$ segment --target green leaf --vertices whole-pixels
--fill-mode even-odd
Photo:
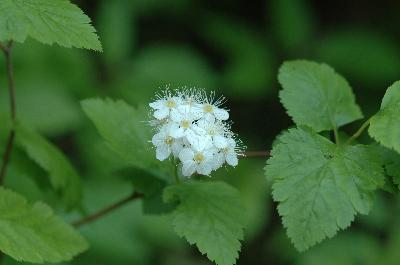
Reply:
[[[58,262],[71,260],[75,256],[88,248],[88,244],[73,228],[62,221],[59,217],[55,216],[50,208],[46,205],[40,202],[30,205],[23,197],[18,194],[0,187],[0,228],[1,232],[0,241],[0,247],[1,251],[19,261],[23,261],[36,263],[51,262]]]
[[[48,172],[51,184],[56,191],[60,192],[63,199],[69,209],[80,204],[82,195],[82,189],[80,177],[62,152],[45,138],[30,129],[19,124],[15,126],[16,132],[16,143],[26,152],[28,156],[47,172]]]
[[[338,146],[310,129],[304,128],[298,128],[290,130],[281,136],[272,151],[272,157],[267,161],[266,172],[267,178],[273,182],[273,199],[279,203],[278,210],[288,234],[297,249],[303,251],[328,237],[329,238],[335,235],[339,229],[344,229],[349,226],[357,212],[363,214],[368,214],[375,190],[384,184],[384,176],[379,155],[373,147],[361,145],[349,146]]]
[[[280,98],[282,103],[293,120],[298,125],[306,125],[311,127],[317,131],[329,130],[362,118],[361,110],[355,102],[355,99],[351,88],[345,79],[337,73],[328,65],[304,60],[286,61],[280,68],[278,77],[279,81],[283,88],[280,92]]]
[[[185,237],[190,244],[196,244],[202,254],[206,254],[211,261],[215,261],[219,265],[230,265],[235,264],[240,248],[240,240],[243,240],[243,229],[245,225],[244,214],[245,210],[240,198],[238,191],[232,187],[222,182],[189,182],[187,183],[166,187],[164,194],[164,198],[166,202],[179,201],[180,204],[172,214],[173,218],[173,225],[175,230],[179,236]]]
[[[2,0],[0,3],[0,41],[6,41],[11,40],[19,42],[24,42],[28,36],[46,44],[51,44],[56,43],[65,47],[74,47],[91,49],[100,51],[102,50],[100,42],[89,17],[85,15],[81,9],[67,0]]]
[[[152,132],[150,127],[146,122],[148,119],[145,108],[135,109],[121,100],[116,101],[109,99],[104,100],[97,98],[82,101],[82,106],[85,113],[92,121],[102,136],[107,142],[112,150],[119,154],[121,159],[125,160],[134,166],[141,169],[148,169],[156,163],[155,154],[149,143],[152,137]]]
[[[370,136],[387,148],[390,148],[400,153],[400,88],[400,81],[397,81],[389,87],[386,92],[382,102],[380,110],[377,114],[373,116],[370,122],[369,132]]]
[[[383,158],[383,162],[386,173],[386,174],[392,178],[393,184],[396,184],[400,189],[400,154],[390,149],[380,146],[377,147],[380,153],[382,158]]]

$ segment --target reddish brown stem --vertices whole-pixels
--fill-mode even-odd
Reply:
[[[1,44],[0,48],[3,52],[5,56],[8,84],[9,95],[10,107],[10,113],[12,122],[14,123],[16,119],[16,103],[15,96],[14,79],[12,59],[12,40],[6,47]],[[10,158],[13,147],[15,136],[15,132],[13,127],[11,127],[9,134],[5,151],[3,155],[2,165],[0,171],[0,185],[3,184]]]

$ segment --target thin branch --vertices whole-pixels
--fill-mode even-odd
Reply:
[[[127,197],[111,205],[104,208],[93,214],[83,218],[83,219],[73,222],[72,225],[77,228],[81,226],[95,221],[119,208],[132,201],[139,199],[143,197],[143,195],[135,192]]]
[[[244,157],[269,157],[271,155],[269,151],[248,151],[243,154]]]
[[[362,133],[369,125],[372,118],[372,117],[370,118],[364,122],[358,130],[347,140],[346,144],[349,144],[359,137]]]
[[[10,106],[10,113],[12,122],[14,123],[16,118],[16,104],[15,97],[14,78],[12,58],[12,41],[10,41],[6,48],[1,44],[1,49],[3,50],[5,57],[7,73],[8,85],[9,96]],[[8,138],[7,142],[6,149],[3,155],[3,162],[0,171],[0,185],[2,185],[6,174],[12,150],[15,137],[15,131],[13,127],[11,127]]]

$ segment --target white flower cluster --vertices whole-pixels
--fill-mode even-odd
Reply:
[[[216,170],[225,164],[236,166],[238,163],[238,155],[241,155],[244,149],[240,142],[230,130],[230,125],[227,121],[229,117],[228,111],[220,107],[224,101],[223,97],[215,100],[213,92],[209,97],[204,90],[188,89],[172,91],[168,89],[157,95],[156,100],[148,105],[152,108],[152,116],[156,119],[151,121],[151,125],[156,128],[156,133],[151,140],[156,149],[156,159],[162,161],[172,156],[179,159],[182,166],[182,175],[186,176],[190,176],[196,173],[203,175],[209,175],[214,170]]]

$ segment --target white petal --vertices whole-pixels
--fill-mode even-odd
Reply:
[[[165,133],[161,132],[156,134],[152,137],[152,141],[153,145],[158,146],[164,143],[165,137]]]
[[[169,115],[169,109],[167,108],[161,108],[163,109],[156,110],[154,113],[154,117],[157,119],[161,120],[165,118]]]
[[[184,148],[184,150],[183,148],[179,154],[179,159],[180,159],[182,163],[186,163],[188,161],[193,161],[194,156],[194,152],[189,148]]]
[[[204,114],[204,113],[200,107],[192,106],[190,110],[191,114],[193,118],[193,119],[197,120],[202,118]]]
[[[176,138],[180,138],[184,136],[184,129],[180,127],[178,127],[170,131],[170,133],[171,137]]]
[[[156,101],[149,104],[150,107],[157,110],[160,109],[164,108],[165,106],[165,102],[167,102],[163,99],[159,99],[161,100],[156,100]]]
[[[187,162],[183,163],[182,168],[182,174],[185,176],[190,176],[194,174],[196,170],[196,166],[194,162],[192,161]]]
[[[171,150],[168,145],[161,145],[157,147],[156,152],[156,158],[161,161],[162,161],[168,158],[171,153]]]
[[[202,175],[208,175],[210,174],[212,170],[212,166],[210,162],[209,161],[205,161],[201,163],[197,166],[197,172]]]
[[[174,156],[174,157],[178,157],[179,155],[179,154],[183,148],[183,144],[182,144],[181,140],[177,140],[172,144],[171,149],[172,147],[172,152]]]
[[[170,115],[171,119],[175,122],[180,123],[184,118],[184,117],[181,112],[176,109],[172,109]]]
[[[233,166],[237,166],[238,165],[238,161],[237,154],[234,152],[228,152],[226,155],[226,161],[229,165]]]
[[[212,164],[213,170],[217,170],[219,168],[224,164],[225,160],[225,155],[221,153],[216,153],[218,154],[215,154],[212,160]]]
[[[227,120],[229,118],[229,114],[228,111],[227,111],[223,109],[218,108],[214,108],[214,111],[213,112],[215,116],[218,120]]]
[[[215,146],[220,149],[226,148],[228,145],[227,139],[224,137],[220,135],[217,135],[213,137],[213,141]]]

